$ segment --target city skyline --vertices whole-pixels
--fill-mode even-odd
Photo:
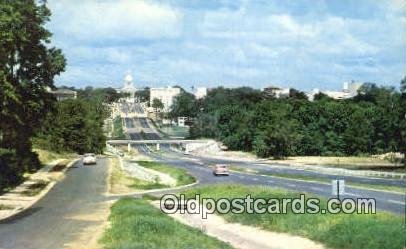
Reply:
[[[340,89],[344,81],[376,82],[381,85],[398,86],[406,71],[404,30],[406,23],[404,2],[394,0],[385,2],[368,1],[341,3],[334,1],[301,1],[289,2],[247,1],[130,1],[88,1],[80,4],[76,1],[47,1],[53,14],[49,27],[54,34],[54,45],[62,48],[68,60],[66,71],[54,81],[58,85],[106,87],[120,87],[126,72],[132,72],[136,86],[154,86],[179,85],[187,89],[193,86],[215,87],[221,85],[227,87],[248,86],[259,88],[275,85],[308,91],[314,88],[327,89]]]

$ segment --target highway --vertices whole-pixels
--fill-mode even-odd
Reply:
[[[340,176],[297,169],[290,169],[285,166],[264,164],[260,163],[241,161],[222,159],[215,159],[201,156],[187,155],[172,150],[168,147],[161,148],[161,153],[153,153],[144,145],[134,145],[139,151],[148,155],[159,161],[178,167],[184,168],[197,178],[201,185],[217,183],[233,183],[253,185],[263,185],[292,190],[324,197],[328,198],[332,198],[331,187],[330,183],[304,181],[302,180],[273,177],[271,173],[276,173],[311,176],[322,178],[327,180],[338,179],[344,179],[356,183],[363,183],[381,185],[387,185],[405,187],[405,180],[395,180],[379,178],[373,178],[353,176]],[[374,198],[376,201],[377,209],[391,212],[399,214],[405,214],[405,205],[406,195],[378,190],[372,190],[346,186],[346,194],[341,198],[350,198],[354,199],[361,198]],[[216,163],[223,163],[252,168],[260,172],[258,175],[234,172],[228,177],[214,177],[209,166]],[[270,174],[270,176],[261,176],[261,174]],[[146,121],[146,128],[151,129]],[[156,132],[155,136],[160,137]]]
[[[94,214],[102,210],[108,211],[108,202],[117,198],[115,197],[106,197],[107,185],[106,179],[108,168],[108,160],[104,157],[100,157],[97,166],[83,166],[80,161],[67,171],[65,178],[60,182],[43,198],[32,207],[15,217],[0,222],[0,249],[50,249],[67,247],[71,242],[77,240],[83,232],[88,232],[89,227],[100,225],[102,221],[92,218]],[[214,177],[210,165],[216,163],[225,163],[250,167],[257,170],[271,173],[280,170],[280,167],[242,161],[213,159],[205,157],[186,155],[173,150],[168,146],[161,147],[161,152],[157,153],[151,152],[146,145],[134,145],[140,152],[152,157],[156,160],[175,167],[183,168],[198,179],[200,186],[223,183],[269,186],[328,198],[332,197],[330,184],[304,181],[269,176],[253,175],[245,173],[232,172],[230,176],[224,177]],[[397,214],[405,214],[405,194],[400,194],[356,188],[346,186],[346,193],[342,198],[375,198],[378,210],[388,211]],[[377,184],[390,184],[393,180],[393,185],[404,184],[404,182],[396,180],[376,179]],[[356,177],[345,177],[354,181],[373,181],[369,178]],[[140,135],[135,133],[129,135],[134,139],[140,139]],[[289,171],[286,168],[284,172],[292,172],[297,175],[298,170]],[[158,133],[153,133],[154,140],[159,137]],[[322,175],[303,171],[299,173]],[[326,175],[327,179],[336,176]],[[135,121],[128,121],[129,125]],[[144,127],[150,129],[154,128]]]

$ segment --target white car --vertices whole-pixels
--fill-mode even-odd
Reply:
[[[228,176],[229,174],[229,169],[227,165],[223,164],[218,164],[214,166],[213,171],[213,175],[217,176],[221,175]]]
[[[92,153],[86,153],[88,154],[84,154],[83,159],[83,164],[85,165],[94,164],[98,163],[95,161],[97,161],[96,159],[96,155]]]

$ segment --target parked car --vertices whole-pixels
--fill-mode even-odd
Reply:
[[[229,169],[227,165],[223,164],[218,164],[214,166],[213,173],[215,176],[224,175],[229,175]]]
[[[83,164],[85,165],[96,164],[97,162],[96,155],[92,153],[86,153],[88,154],[84,154],[83,158],[82,161],[83,159]]]

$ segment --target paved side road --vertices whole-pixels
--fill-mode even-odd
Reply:
[[[81,160],[69,169],[64,180],[58,184],[42,199],[31,208],[17,217],[0,223],[0,248],[9,249],[55,249],[65,247],[80,237],[90,226],[99,225],[102,221],[95,219],[91,216],[96,212],[100,211],[100,208],[108,208],[105,195],[107,188],[106,180],[108,164],[108,159],[104,158],[99,158],[97,166],[83,166]]]

